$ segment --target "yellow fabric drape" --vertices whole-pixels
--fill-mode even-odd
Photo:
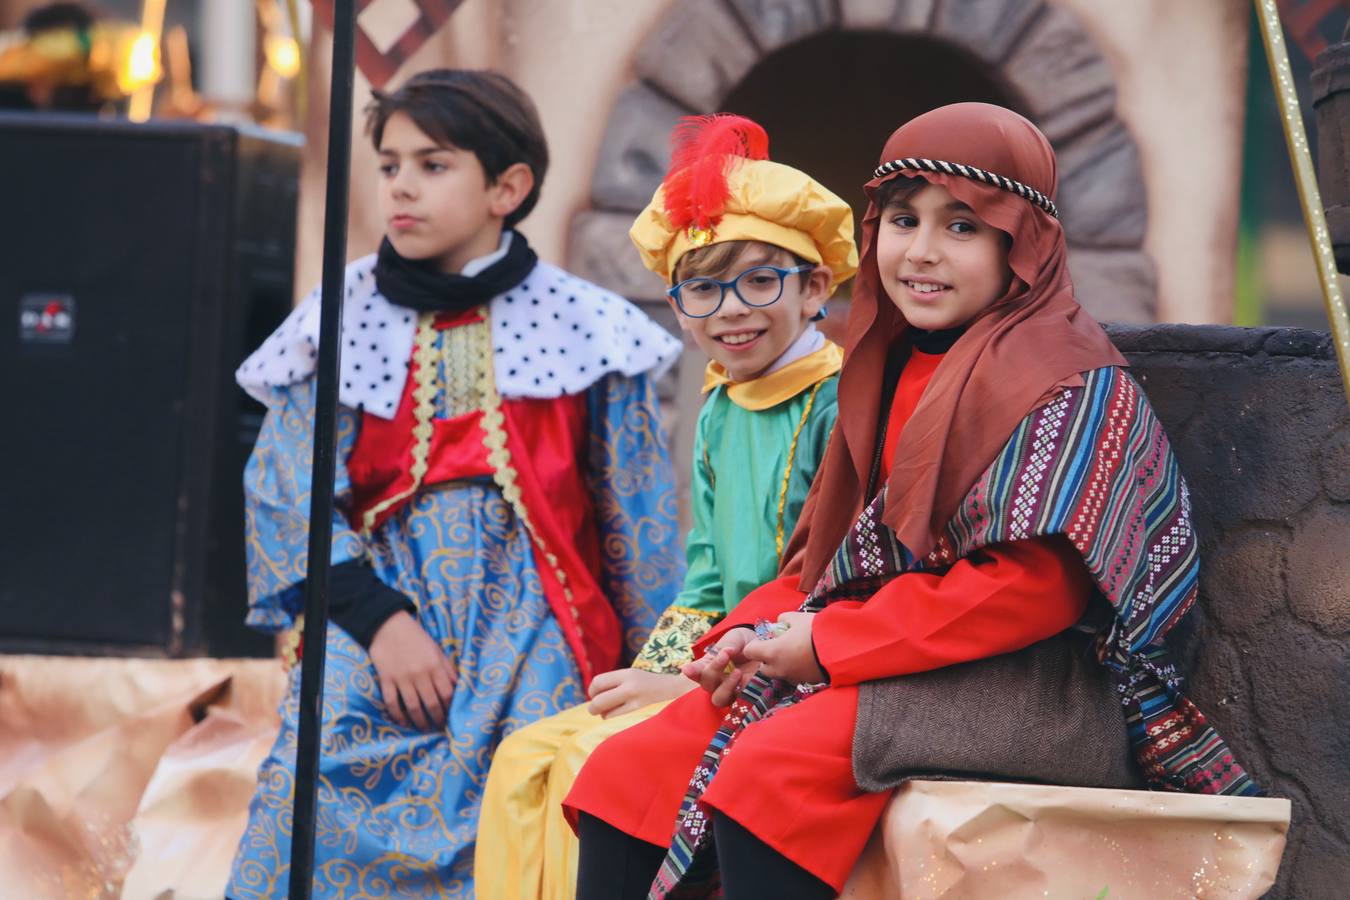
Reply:
[[[588,756],[603,740],[660,712],[668,704],[660,703],[604,720],[581,705],[531,724],[506,737],[494,756],[482,802],[475,859],[475,892],[480,900],[571,900],[575,895],[579,843],[562,814],[562,802]]]

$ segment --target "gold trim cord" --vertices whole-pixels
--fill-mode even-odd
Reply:
[[[508,446],[500,395],[497,391],[490,344],[484,340],[478,350],[480,361],[479,367],[483,414],[481,422],[484,444],[488,451],[488,460],[493,470],[493,478],[502,494],[542,555],[562,588],[566,602],[579,636],[585,636],[567,577],[558,560],[534,525],[525,506]],[[594,668],[589,658],[580,660],[585,671],[594,674]],[[485,317],[484,335],[491,331]]]
[[[784,544],[784,512],[795,456],[801,432],[807,422],[817,394],[824,381],[817,383],[811,390],[796,428],[789,448],[777,505],[777,512],[775,536],[776,553],[781,560]]]
[[[300,652],[304,627],[304,615],[302,611],[296,618],[293,625],[281,635],[279,652],[284,668],[288,671],[293,668],[300,660]]]
[[[434,314],[422,313],[419,317],[414,343],[413,359],[415,363],[413,399],[415,423],[412,432],[414,439],[412,450],[412,461],[409,471],[413,482],[408,489],[387,498],[364,513],[361,530],[368,539],[378,518],[383,512],[413,495],[420,488],[429,466],[429,451],[434,430],[433,419],[435,411],[437,355],[435,344],[436,332],[433,326]]]

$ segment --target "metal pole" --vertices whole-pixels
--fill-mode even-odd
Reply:
[[[1254,0],[1270,70],[1305,220],[1315,258],[1325,306],[1345,392],[1350,402],[1350,317],[1340,290],[1334,254],[1295,86],[1275,0]]]
[[[289,900],[308,900],[312,890],[318,768],[320,762],[322,697],[328,613],[328,596],[334,493],[341,320],[345,278],[354,66],[354,0],[336,0],[334,13],[321,296],[321,318],[318,356],[308,553],[295,782],[289,888]]]

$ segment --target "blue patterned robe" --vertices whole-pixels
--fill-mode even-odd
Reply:
[[[334,520],[333,564],[367,557],[380,578],[417,602],[420,624],[443,647],[459,673],[446,729],[428,734],[397,725],[386,716],[375,670],[363,648],[334,624],[328,631],[314,897],[471,897],[474,840],[480,796],[494,748],[509,731],[584,701],[581,675],[541,587],[529,535],[498,487],[488,478],[428,485],[366,538],[339,513]],[[662,438],[650,376],[609,373],[587,389],[591,433],[589,473],[603,558],[600,582],[619,615],[631,656],[682,581],[672,474]],[[301,609],[306,562],[314,383],[312,379],[272,389],[269,412],[245,474],[250,624],[272,632],[290,627]],[[259,782],[227,892],[233,899],[284,897],[288,883],[299,673],[295,666],[282,704],[280,736],[259,770]],[[340,408],[337,489],[340,503],[351,491],[345,464],[355,442],[360,416],[345,406]],[[438,418],[456,413],[444,391],[437,399]]]

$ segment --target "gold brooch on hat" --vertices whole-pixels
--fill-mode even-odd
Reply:
[[[715,236],[715,232],[713,228],[701,228],[691,225],[687,230],[686,235],[691,245],[696,248],[700,248],[712,242]]]

